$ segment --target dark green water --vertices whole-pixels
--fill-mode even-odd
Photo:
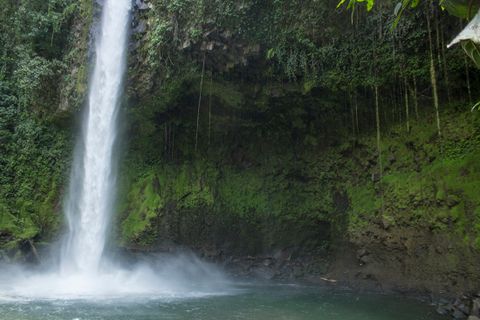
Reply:
[[[299,286],[283,285],[254,286],[253,285],[238,286],[232,293],[227,295],[181,298],[153,298],[149,297],[121,298],[110,300],[49,300],[45,301],[7,300],[0,301],[0,320],[134,320],[187,319],[208,320],[224,319],[253,320],[371,320],[424,320],[445,319],[435,313],[434,308],[422,302],[399,297],[332,291],[323,289]]]

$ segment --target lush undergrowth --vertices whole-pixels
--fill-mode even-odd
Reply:
[[[479,119],[478,114],[453,110],[449,110],[443,114],[445,129],[443,137],[438,139],[434,125],[425,125],[424,121],[415,122],[411,133],[406,133],[405,128],[393,128],[387,135],[382,144],[385,170],[383,177],[378,181],[366,179],[350,185],[347,189],[351,200],[350,223],[351,233],[356,231],[374,220],[383,220],[384,224],[394,227],[410,226],[416,228],[430,230],[435,233],[451,234],[453,238],[462,238],[467,246],[475,246],[480,250],[480,204],[477,191],[480,190],[480,166],[478,161],[480,144]],[[373,144],[373,140],[366,140],[365,143]]]
[[[411,132],[407,132],[403,125],[394,126],[385,132],[382,144],[383,175],[379,174],[374,138],[369,133],[328,148],[311,147],[296,156],[286,147],[279,154],[267,149],[261,154],[249,154],[247,150],[236,162],[226,158],[212,156],[207,158],[161,162],[140,168],[126,164],[125,186],[121,212],[119,236],[123,245],[153,248],[166,239],[179,243],[183,242],[174,233],[165,231],[169,228],[185,228],[187,232],[203,227],[206,233],[219,231],[211,226],[223,220],[241,221],[259,235],[256,249],[271,250],[282,245],[301,246],[307,238],[299,226],[320,226],[317,231],[329,235],[348,230],[347,236],[354,236],[370,224],[380,222],[391,227],[426,228],[435,233],[447,233],[464,240],[466,246],[478,246],[480,239],[480,205],[477,194],[480,189],[478,114],[456,110],[452,107],[442,114],[445,129],[442,138],[437,137],[434,122],[427,117],[413,122]],[[193,215],[204,216],[203,226],[195,226],[199,219],[184,218]],[[296,232],[297,241],[291,239],[291,234],[279,230]],[[219,234],[217,240],[228,238],[229,234]],[[328,244],[329,236],[318,238]],[[197,238],[197,244],[201,244],[202,238]],[[204,239],[210,246],[210,239]]]
[[[61,220],[59,207],[61,202],[60,195],[65,185],[70,155],[70,142],[68,131],[43,124],[25,114],[13,116],[3,123],[2,139],[3,145],[0,161],[1,174],[0,205],[0,247],[15,248],[25,240],[42,238],[47,239],[56,233]],[[11,132],[8,128],[14,128]]]
[[[42,241],[48,240],[57,235],[61,220],[61,199],[65,189],[72,148],[72,137],[76,121],[71,120],[77,114],[85,96],[88,69],[87,58],[90,30],[93,14],[92,4],[88,1],[55,0],[47,1],[28,0],[19,2],[1,1],[0,26],[0,190],[0,247],[11,249],[12,254],[28,240]]]

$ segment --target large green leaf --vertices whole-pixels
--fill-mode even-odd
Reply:
[[[443,9],[447,10],[450,14],[462,18],[467,19],[471,19],[480,8],[480,3],[476,0],[440,0],[440,3]],[[399,6],[397,6],[396,14],[398,18],[402,10],[399,9],[404,9],[408,6],[415,7],[420,3],[420,0],[399,0]],[[347,8],[353,8],[356,3],[366,2],[368,10],[371,10],[376,0],[349,0]],[[347,0],[339,0],[338,7],[342,6],[343,4],[347,3]]]
[[[462,41],[461,43],[463,48],[466,53],[474,62],[478,69],[479,67],[480,69],[480,51],[479,44],[477,44],[472,41]]]
[[[452,15],[462,18],[466,19],[470,19],[476,14],[480,7],[478,1],[462,0],[441,0],[441,6],[445,9]]]
[[[367,7],[368,12],[369,11],[372,9],[375,2],[375,0],[349,0],[347,7],[349,9],[354,7],[356,3],[361,3],[365,2]],[[345,4],[347,0],[340,0],[337,6],[337,8],[338,8]]]

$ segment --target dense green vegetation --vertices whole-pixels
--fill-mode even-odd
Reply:
[[[447,10],[451,14],[460,18],[465,19],[471,19],[475,14],[478,10],[478,4],[473,1],[469,0],[443,0],[435,1],[427,0],[429,1],[411,0],[402,0],[397,2],[394,12],[395,16],[400,17],[402,13],[410,8],[414,9],[425,3],[429,3],[431,5],[436,5],[440,6],[443,10]],[[368,11],[372,10],[375,5],[375,0],[340,0],[337,6],[338,8],[344,5],[349,9],[355,10],[356,5],[364,3]]]
[[[55,0],[47,1],[1,1],[0,31],[0,165],[0,246],[15,247],[23,240],[35,238],[39,239],[55,235],[59,225],[60,192],[65,185],[72,142],[70,138],[72,131],[72,124],[69,120],[72,110],[78,109],[85,91],[86,72],[76,68],[80,65],[85,71],[88,33],[90,22],[87,2]],[[69,114],[64,113],[66,109],[70,109]]]
[[[359,5],[354,13],[337,8],[338,1],[287,1],[147,0],[134,13],[124,109],[125,134],[121,138],[125,157],[120,169],[119,202],[115,225],[115,239],[122,247],[154,250],[173,243],[202,249],[213,248],[237,254],[258,254],[288,247],[321,255],[347,242],[360,247],[384,234],[407,243],[418,241],[419,234],[449,238],[463,257],[477,256],[480,245],[480,203],[475,193],[480,187],[478,114],[469,111],[477,98],[478,72],[459,47],[447,50],[444,45],[462,29],[462,22],[433,5],[404,13],[395,28],[394,1],[379,1],[371,12]],[[0,77],[0,248],[15,248],[26,240],[44,241],[56,235],[61,222],[61,206],[76,127],[87,86],[89,33],[96,10],[89,1],[4,1],[0,23],[2,42]],[[441,272],[455,268],[454,262]]]

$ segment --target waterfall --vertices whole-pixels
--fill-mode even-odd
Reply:
[[[61,259],[61,267],[63,272],[69,272],[76,271],[84,273],[96,273],[99,267],[106,240],[108,225],[111,216],[115,190],[116,175],[113,154],[114,145],[117,134],[117,119],[119,102],[122,91],[122,81],[125,70],[125,65],[130,18],[131,0],[105,0],[102,13],[101,28],[96,44],[96,55],[93,74],[90,84],[88,100],[88,109],[84,119],[81,141],[77,148],[72,169],[69,193],[66,201],[65,212],[69,228],[62,252]]]
[[[129,31],[131,0],[104,0],[100,34],[97,38],[95,62],[89,90],[88,105],[83,122],[83,129],[76,148],[70,179],[69,190],[64,209],[68,224],[68,232],[63,243],[60,259],[60,270],[55,266],[40,273],[23,269],[19,266],[9,269],[0,269],[0,304],[3,299],[71,299],[99,299],[124,298],[132,296],[165,297],[195,297],[207,295],[225,294],[228,284],[220,271],[190,255],[163,256],[160,260],[139,261],[125,269],[119,261],[108,261],[104,264],[101,263],[114,204],[116,179],[114,147],[117,136],[117,119],[126,62],[127,38]]]

